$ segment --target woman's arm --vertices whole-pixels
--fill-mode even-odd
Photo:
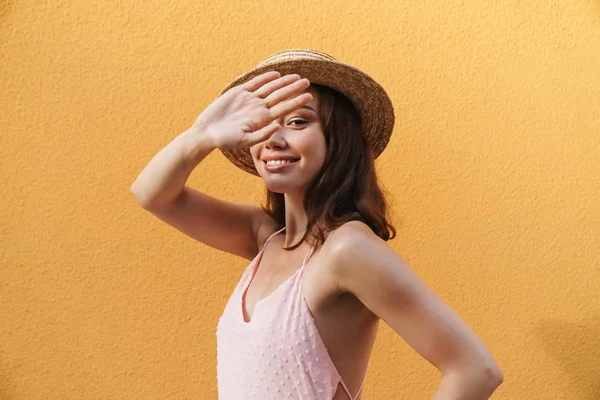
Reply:
[[[313,95],[303,92],[311,83],[297,74],[283,75],[275,71],[268,71],[239,86],[235,86],[213,101],[196,119],[192,127],[181,134],[155,155],[133,183],[130,190],[141,206],[163,221],[191,237],[211,247],[250,259],[256,255],[262,242],[261,238],[272,231],[273,221],[260,206],[217,199],[185,185],[193,169],[214,149],[247,149],[266,140],[280,128],[279,119],[311,101]]]
[[[496,389],[503,382],[503,376],[497,377],[496,375],[488,376],[485,368],[480,368],[470,373],[466,371],[460,371],[456,373],[443,375],[441,383],[431,400],[473,400],[488,399]]]
[[[130,190],[142,206],[146,207],[159,208],[167,205],[174,201],[181,193],[192,172],[203,159],[216,148],[199,128],[193,126],[176,137],[164,148],[158,152],[141,172],[132,185]]]
[[[479,400],[488,399],[492,393],[503,381],[503,373],[486,347],[469,326],[441,299],[427,286],[407,263],[386,243],[374,234],[367,225],[355,220],[343,225],[330,235],[333,270],[340,291],[353,293],[364,305],[388,324],[416,351],[440,370],[443,375],[442,383],[434,396],[434,400]]]
[[[193,126],[179,135],[164,148],[158,152],[141,172],[131,187],[131,192],[142,207],[164,222],[185,234],[211,247],[251,260],[258,251],[258,236],[264,223],[268,220],[267,215],[258,205],[227,201],[205,194],[185,184],[193,170],[215,147],[205,133],[197,127]]]

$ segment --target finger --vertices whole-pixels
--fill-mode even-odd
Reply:
[[[265,98],[266,106],[269,108],[273,107],[284,100],[285,100],[303,92],[305,90],[310,86],[310,81],[305,78],[294,82],[273,92],[269,96]]]
[[[271,115],[273,119],[278,119],[294,111],[300,107],[309,103],[313,98],[312,94],[308,93],[305,93],[298,96],[282,102],[276,105],[270,109]]]
[[[268,83],[259,88],[254,92],[257,96],[261,98],[265,98],[275,91],[288,85],[296,81],[300,80],[301,77],[297,74],[289,74]]]
[[[276,120],[262,128],[254,132],[246,134],[248,146],[249,147],[262,142],[266,140],[282,126]]]
[[[277,71],[269,71],[262,74],[241,85],[242,88],[249,91],[254,91],[266,83],[271,81],[280,77],[282,75]]]

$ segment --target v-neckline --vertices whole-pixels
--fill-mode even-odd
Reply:
[[[302,267],[300,267],[290,276],[266,296],[260,299],[255,303],[252,311],[252,315],[249,315],[249,320],[246,320],[245,303],[246,295],[251,282],[252,282],[252,277],[248,281],[243,290],[241,296],[241,312],[242,322],[245,324],[251,324],[254,320],[256,315],[256,311],[259,305],[273,297],[273,296],[285,286],[291,282],[298,274],[301,271]]]
[[[294,273],[287,278],[266,296],[256,301],[252,310],[252,315],[248,315],[248,320],[246,320],[246,298],[247,292],[259,268],[268,241],[267,241],[256,257],[254,264],[250,270],[251,274],[241,291],[239,310],[241,314],[241,322],[245,325],[250,325],[254,319],[257,307],[262,303],[272,297],[297,276],[300,271],[304,268],[307,261],[307,257],[313,248],[309,247],[302,263],[301,267],[297,269]],[[277,232],[278,233],[284,231],[285,227],[278,232]]]

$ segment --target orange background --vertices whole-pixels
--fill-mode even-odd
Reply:
[[[471,325],[500,363],[506,378],[493,399],[597,399],[600,392],[600,87],[600,3],[596,1],[466,1],[426,2],[314,0],[289,3],[285,1],[61,1],[1,0],[0,5],[0,162],[3,186],[0,196],[0,400],[72,399],[216,399],[216,322],[247,262],[193,241],[141,209],[128,189],[150,158],[190,125],[224,85],[274,52],[289,48],[315,48],[366,71],[388,90],[398,118],[391,142],[377,163],[383,185],[391,192],[398,238],[389,243],[408,261],[421,277]],[[382,323],[364,391],[364,399],[429,399],[441,381],[439,372]],[[187,184],[221,198],[259,203],[263,195],[262,181],[236,169],[217,151],[196,169]]]

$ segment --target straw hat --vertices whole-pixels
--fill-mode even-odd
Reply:
[[[354,104],[362,120],[362,129],[366,140],[373,150],[375,159],[379,156],[387,145],[392,133],[395,119],[393,107],[390,99],[383,87],[367,74],[354,67],[340,62],[328,54],[310,49],[292,49],[275,53],[263,60],[253,69],[240,76],[231,82],[220,92],[219,96],[231,88],[242,84],[263,73],[274,70],[280,72],[282,76],[288,74],[297,74],[313,83],[329,87],[343,94]],[[222,153],[236,166],[247,172],[258,175],[249,149],[221,149]]]

